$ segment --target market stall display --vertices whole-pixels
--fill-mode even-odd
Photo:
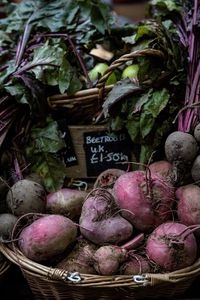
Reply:
[[[1,236],[0,250],[5,257],[20,268],[35,298],[40,299],[132,299],[174,297],[183,294],[200,275],[199,240],[200,224],[198,168],[198,160],[200,144],[198,139],[200,70],[199,53],[199,3],[179,0],[173,4],[154,0],[149,3],[149,18],[136,23],[123,22],[106,4],[100,1],[52,1],[28,0],[16,5],[10,4],[5,11],[7,16],[0,21],[0,88],[1,92],[0,109],[1,118],[0,137],[1,144],[0,155],[2,199],[1,212],[14,215],[6,236]]]

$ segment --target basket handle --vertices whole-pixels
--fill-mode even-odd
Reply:
[[[118,67],[131,60],[132,60],[137,57],[151,56],[158,57],[164,59],[164,54],[162,51],[150,48],[146,49],[140,50],[137,50],[132,52],[121,56],[121,57],[112,62],[111,64],[105,72],[104,74],[99,80],[96,86],[99,90],[99,97],[101,98],[103,97],[105,85],[106,81],[113,71]]]

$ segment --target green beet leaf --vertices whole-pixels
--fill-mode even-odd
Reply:
[[[32,147],[34,153],[47,152],[52,153],[56,153],[60,150],[65,147],[65,144],[60,131],[59,132],[57,122],[50,120],[48,120],[48,124],[44,128],[40,128],[36,127],[32,128],[30,136],[30,141],[31,149]]]
[[[59,151],[67,146],[66,145],[58,128],[57,122],[54,121],[49,118],[47,121],[47,125],[43,128],[38,128],[36,127],[32,128],[31,133],[29,139],[29,143],[26,148],[26,154],[27,158],[30,163],[30,167],[32,172],[39,174],[43,178],[45,186],[48,191],[54,191],[62,186],[64,179],[66,175],[66,168],[63,161],[59,157]]]
[[[63,186],[64,180],[66,176],[66,168],[63,162],[55,156],[48,153],[43,152],[41,153],[36,155],[32,158],[31,163],[31,171],[39,175],[43,178],[44,185],[47,191],[49,192],[53,192],[58,190]]]

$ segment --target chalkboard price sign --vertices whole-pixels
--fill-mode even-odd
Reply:
[[[78,160],[75,151],[71,135],[68,127],[67,120],[65,119],[61,119],[57,121],[59,128],[63,134],[64,142],[65,140],[66,146],[64,150],[63,148],[63,154],[62,152],[63,157],[66,167],[74,166],[78,165]]]
[[[87,176],[97,176],[103,171],[110,168],[117,168],[126,170],[129,166],[126,164],[120,164],[123,162],[127,162],[131,160],[131,144],[130,140],[128,136],[125,132],[113,133],[109,133],[105,131],[84,132],[84,147],[86,160]]]

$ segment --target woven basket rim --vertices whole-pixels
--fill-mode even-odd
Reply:
[[[10,267],[11,266],[11,262],[8,260],[6,260],[0,263],[0,277],[2,277],[7,271]]]
[[[118,67],[129,61],[139,57],[155,57],[164,59],[165,57],[163,51],[157,49],[151,48],[145,48],[147,49],[142,49],[136,50],[126,54],[124,54],[120,57],[113,61],[109,66],[105,72],[103,76],[101,76],[96,85],[97,88],[104,88],[105,86],[106,81],[112,72]]]
[[[129,61],[139,57],[156,57],[161,59],[165,59],[165,55],[164,55],[163,51],[157,49],[151,48],[147,48],[145,49],[139,49],[123,55],[112,62],[108,67],[103,76],[100,77],[98,81],[94,87],[80,90],[75,93],[71,95],[67,94],[68,93],[58,94],[52,95],[47,98],[47,102],[50,108],[69,108],[69,109],[78,105],[79,107],[85,103],[85,101],[89,101],[89,103],[96,101],[94,105],[102,103],[104,98],[113,87],[115,85],[105,85],[107,80],[110,75],[115,69]],[[136,79],[136,85],[138,83]]]
[[[7,245],[0,243],[0,250],[5,257],[11,262],[19,266],[23,270],[28,272],[45,278],[52,281],[61,281],[67,284],[71,284],[70,280],[68,280],[72,273],[65,270],[60,269],[46,266],[39,263],[31,260],[26,257],[22,254],[18,248],[12,249]],[[194,279],[200,275],[200,256],[191,266],[171,272],[167,273],[148,273],[137,276],[142,276],[143,280],[140,282],[144,285],[155,285],[164,282],[175,283],[189,280]],[[133,279],[136,277],[132,275],[117,275],[107,276],[88,274],[80,274],[81,281],[76,283],[77,286],[110,287],[123,286],[136,287],[141,285]]]

